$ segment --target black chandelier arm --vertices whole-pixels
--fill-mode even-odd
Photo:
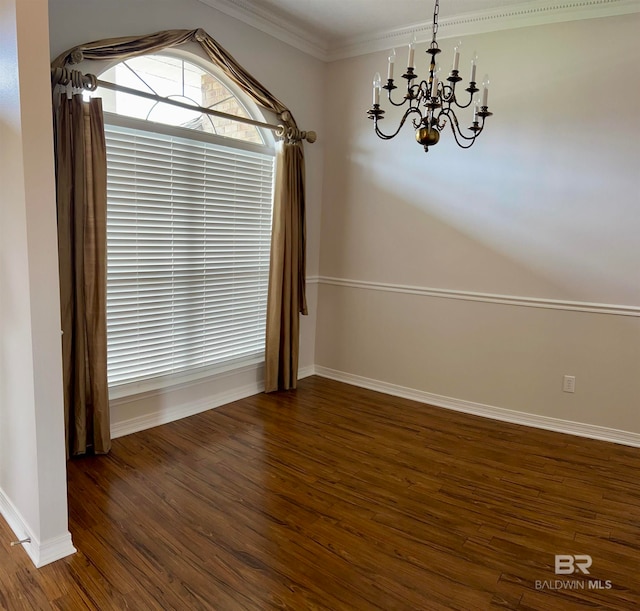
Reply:
[[[442,126],[440,126],[440,117],[445,114],[449,119],[450,126],[455,139],[458,146],[464,149],[470,148],[483,130],[484,126],[484,118],[481,125],[474,131],[472,136],[468,136],[463,133],[460,128],[459,123],[455,114],[452,110],[446,109],[441,112],[438,118],[439,126],[441,128],[445,127],[446,120],[443,121]]]
[[[422,94],[423,96],[427,96],[431,89],[431,87],[429,82],[426,78],[425,80],[421,80],[421,81],[418,86],[419,90]]]
[[[480,126],[475,130],[471,130],[472,136],[468,136],[463,133],[458,122],[458,118],[452,110],[449,117],[450,118],[451,128],[455,137],[456,135],[456,142],[460,143],[459,139],[470,141],[475,140],[482,131],[484,124]]]
[[[429,83],[425,80],[423,80],[419,83],[415,83],[407,86],[407,93],[399,102],[392,99],[392,91],[398,87],[393,87],[385,86],[382,88],[387,90],[387,98],[393,106],[398,107],[404,106],[408,102],[412,107],[414,103],[416,108],[420,103],[424,104],[428,101],[430,97],[428,93],[430,90]]]
[[[419,127],[425,124],[425,117],[422,116],[422,113],[420,113],[418,118],[412,120],[413,127],[417,129],[421,128]],[[427,120],[428,122],[428,117]]]
[[[456,133],[456,131],[451,124],[452,131],[454,135],[454,138],[457,144],[460,148],[467,149],[471,147],[474,143],[477,137],[480,133],[480,131],[476,132],[472,138],[466,137],[461,134]],[[459,135],[469,142],[467,143],[461,142],[459,139]]]
[[[446,125],[446,120],[448,119],[457,141],[459,138],[463,140],[474,140],[482,130],[481,126],[477,131],[474,131],[472,136],[466,136],[461,129],[456,115],[453,109],[445,108],[439,114],[437,118],[438,120],[438,127],[441,131]]]
[[[456,105],[457,107],[461,109],[465,109],[469,107],[473,102],[473,93],[470,93],[469,100],[466,104],[460,104],[457,99],[457,98],[454,97],[453,101]]]
[[[391,96],[391,92],[389,92],[388,97],[388,99],[392,106],[399,107],[405,105],[408,99],[409,98],[403,98],[401,102],[397,102],[392,99]]]
[[[454,104],[457,108],[461,109],[465,109],[469,107],[474,102],[473,97],[477,89],[475,89],[469,92],[469,101],[465,104],[461,104],[458,100],[456,94],[455,88],[455,84],[451,85],[443,85],[442,94],[442,101],[450,106]]]
[[[450,104],[455,103],[457,104],[454,87],[447,85],[446,86],[443,82],[442,87],[442,96],[441,96],[443,103]]]
[[[407,95],[399,102],[394,101],[391,96],[392,96],[391,90],[388,91],[388,97],[387,95],[389,101],[393,106],[398,107],[404,106],[408,101],[410,105],[413,101],[418,99],[416,92],[414,95],[413,91],[418,85],[407,86]]]
[[[435,128],[440,132],[446,127],[447,119],[450,113],[450,109],[446,108],[447,109],[441,109],[434,117],[433,123]]]
[[[374,121],[375,132],[377,136],[384,140],[389,140],[395,137],[399,133],[406,121],[408,117],[412,114],[416,113],[420,115],[420,111],[415,107],[410,107],[404,114],[397,129],[394,133],[390,134],[386,134],[379,129],[377,117]]]
[[[473,102],[473,98],[471,98],[467,103],[463,105],[461,104],[456,100],[454,100],[454,101],[456,105],[459,109],[465,109],[469,107]]]
[[[416,106],[420,104],[421,100],[424,98],[426,90],[426,83],[424,80],[419,83],[415,83],[407,88],[407,96],[404,101],[406,102],[407,100],[411,103],[415,100]]]

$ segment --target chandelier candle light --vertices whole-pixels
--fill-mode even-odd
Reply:
[[[489,78],[484,76],[481,102],[474,99],[475,94],[480,91],[476,86],[477,55],[472,58],[469,87],[464,90],[469,93],[468,103],[461,105],[456,96],[456,85],[463,79],[459,75],[460,49],[461,42],[455,47],[452,68],[445,82],[440,75],[440,69],[436,63],[436,57],[441,51],[438,47],[436,39],[438,28],[439,0],[435,0],[433,19],[433,36],[429,47],[425,52],[431,56],[428,79],[413,82],[419,77],[414,73],[415,35],[409,47],[407,71],[402,76],[407,82],[407,91],[402,101],[397,102],[392,99],[392,91],[398,88],[394,84],[394,72],[396,56],[395,48],[390,54],[388,64],[387,83],[383,86],[380,74],[376,73],[373,83],[373,104],[366,114],[373,120],[375,132],[381,139],[388,140],[394,138],[400,131],[410,115],[417,115],[411,120],[416,131],[416,139],[424,148],[425,152],[439,141],[441,132],[448,122],[458,145],[463,148],[470,148],[483,130],[485,119],[493,114],[488,111],[488,94]],[[389,102],[394,106],[400,107],[409,104],[396,131],[391,134],[384,134],[379,127],[379,121],[384,118],[385,111],[380,108],[381,89],[386,90]],[[466,134],[461,129],[454,108],[465,109],[473,105],[473,121]]]

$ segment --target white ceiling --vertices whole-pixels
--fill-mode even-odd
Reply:
[[[333,42],[340,42],[367,34],[406,27],[432,20],[434,8],[434,0],[251,0],[244,3],[269,11],[274,16],[298,25],[318,37]],[[513,5],[529,4],[536,0],[440,0],[440,15],[443,19],[471,13]]]
[[[435,0],[199,0],[322,60],[332,60],[390,48],[407,42],[414,33],[419,43],[429,40]],[[640,0],[440,0],[439,39],[547,23],[640,12]]]

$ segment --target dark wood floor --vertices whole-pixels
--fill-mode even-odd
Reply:
[[[492,421],[442,410],[317,378],[303,380],[297,392],[253,397],[185,420],[116,440],[110,456],[75,460],[69,464],[70,530],[79,553],[37,571],[20,548],[9,548],[10,531],[0,519],[0,607],[7,609],[107,609],[336,610],[541,609],[632,609],[640,606],[640,450]],[[554,554],[590,554],[593,560],[589,576],[554,575]],[[557,587],[568,581],[577,589],[536,589],[536,585]],[[596,580],[612,589],[588,589]]]

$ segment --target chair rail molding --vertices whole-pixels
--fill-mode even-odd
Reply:
[[[308,278],[308,282],[315,282],[321,285],[330,285],[358,289],[408,294],[419,296],[491,303],[514,306],[539,308],[622,316],[640,317],[640,306],[588,302],[508,295],[407,285],[348,279],[325,276]]]

